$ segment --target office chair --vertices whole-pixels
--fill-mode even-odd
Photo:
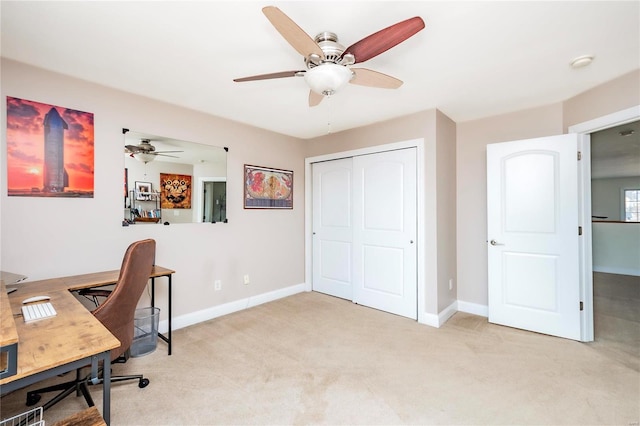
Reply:
[[[123,362],[128,359],[129,349],[134,337],[134,317],[138,301],[148,281],[155,258],[155,251],[156,243],[152,238],[132,243],[127,249],[123,258],[118,280],[114,288],[102,304],[91,312],[122,344],[111,351],[112,362]],[[98,373],[100,378],[96,383],[90,382],[88,375],[82,376],[81,369],[77,369],[75,380],[27,392],[27,406],[36,405],[40,400],[43,392],[63,391],[42,406],[44,411],[75,391],[78,397],[81,393],[89,406],[95,406],[87,386],[102,383],[102,373]],[[138,380],[138,387],[143,388],[149,384],[149,380],[141,375],[130,375],[126,376],[111,376],[111,383],[128,380]],[[103,365],[101,370],[109,367]]]

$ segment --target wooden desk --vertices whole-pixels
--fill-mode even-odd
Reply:
[[[110,364],[110,351],[121,344],[67,289],[49,289],[46,294],[51,297],[50,301],[57,312],[57,316],[28,323],[25,323],[21,316],[22,299],[37,292],[17,291],[9,295],[10,308],[18,338],[17,363],[17,374],[0,379],[0,392],[4,394],[78,368],[91,364],[91,376],[97,380],[99,363]],[[103,417],[108,425],[110,420],[110,368],[105,368],[103,372]],[[5,292],[4,286],[0,284],[0,291]]]
[[[32,282],[26,281],[20,284],[17,291],[11,294],[19,294],[23,296],[21,300],[30,295],[47,295],[51,292],[59,290],[75,291],[85,289],[112,285],[116,283],[119,276],[120,270],[113,270],[79,275],[46,279]],[[171,339],[172,303],[172,275],[176,271],[160,266],[154,265],[150,274],[151,284],[151,305],[155,308],[155,279],[161,277],[167,277],[168,281],[168,331],[166,336],[158,332],[158,337],[165,341],[168,345],[168,356],[172,353]]]
[[[17,358],[18,336],[8,296],[7,295],[4,283],[0,281],[0,369],[0,379],[16,374],[17,370]]]

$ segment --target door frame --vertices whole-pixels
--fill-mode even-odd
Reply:
[[[590,137],[591,133],[620,125],[640,119],[640,105],[570,126],[568,132],[578,134],[578,150],[583,154],[578,164],[578,181],[579,223],[582,227],[583,233],[580,243],[579,255],[580,259],[580,293],[584,306],[581,317],[581,341],[589,342],[594,340],[593,282],[592,246],[591,209],[591,172]]]
[[[197,183],[197,190],[199,195],[196,199],[195,206],[195,215],[194,222],[203,223],[202,216],[205,201],[203,196],[202,196],[204,189],[205,182],[226,182],[228,178],[224,177],[199,177]]]
[[[425,301],[427,296],[437,301],[437,285],[429,285],[429,295],[427,295],[425,261],[427,253],[425,243],[425,140],[421,138],[399,142],[328,154],[305,158],[305,211],[305,291],[312,291],[312,199],[311,195],[313,190],[312,169],[312,164],[325,161],[410,148],[416,148],[417,202],[416,206],[417,224],[416,233],[417,256],[416,260],[417,268],[417,322],[436,326],[431,315],[427,315],[425,311]]]

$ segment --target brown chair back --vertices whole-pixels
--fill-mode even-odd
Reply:
[[[111,351],[111,360],[115,359],[124,353],[130,346],[133,340],[135,311],[139,300],[148,282],[152,267],[155,261],[155,253],[156,243],[152,238],[132,243],[127,249],[123,258],[118,281],[108,298],[93,311],[93,315],[120,341],[121,345]]]

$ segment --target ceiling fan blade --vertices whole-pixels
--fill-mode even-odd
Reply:
[[[153,154],[157,154],[174,153],[180,153],[185,151],[181,151],[175,150],[173,151],[155,151],[151,153]]]
[[[359,85],[389,89],[398,89],[404,82],[393,77],[379,72],[364,68],[351,68],[355,75],[350,81],[350,83]]]
[[[324,58],[324,54],[322,50],[314,40],[292,20],[278,8],[274,6],[265,6],[262,10],[265,15],[276,29],[295,50],[304,57],[314,54],[318,55],[320,58]]]
[[[272,73],[252,76],[248,77],[234,79],[233,82],[242,82],[259,80],[272,79],[292,77],[299,76],[303,76],[305,71],[303,69],[298,71],[288,71]]]
[[[355,63],[362,63],[382,53],[399,44],[414,35],[425,27],[424,21],[419,17],[414,17],[395,24],[370,35],[350,46],[346,49],[342,55],[351,54],[355,57]]]
[[[309,106],[312,107],[317,106],[323,100],[324,96],[325,95],[319,94],[311,90],[309,92]]]
[[[166,157],[177,158],[181,158],[173,155],[169,155],[161,153],[157,153],[158,152],[154,153],[150,153],[153,155]],[[177,152],[181,152],[183,151],[179,151]]]

